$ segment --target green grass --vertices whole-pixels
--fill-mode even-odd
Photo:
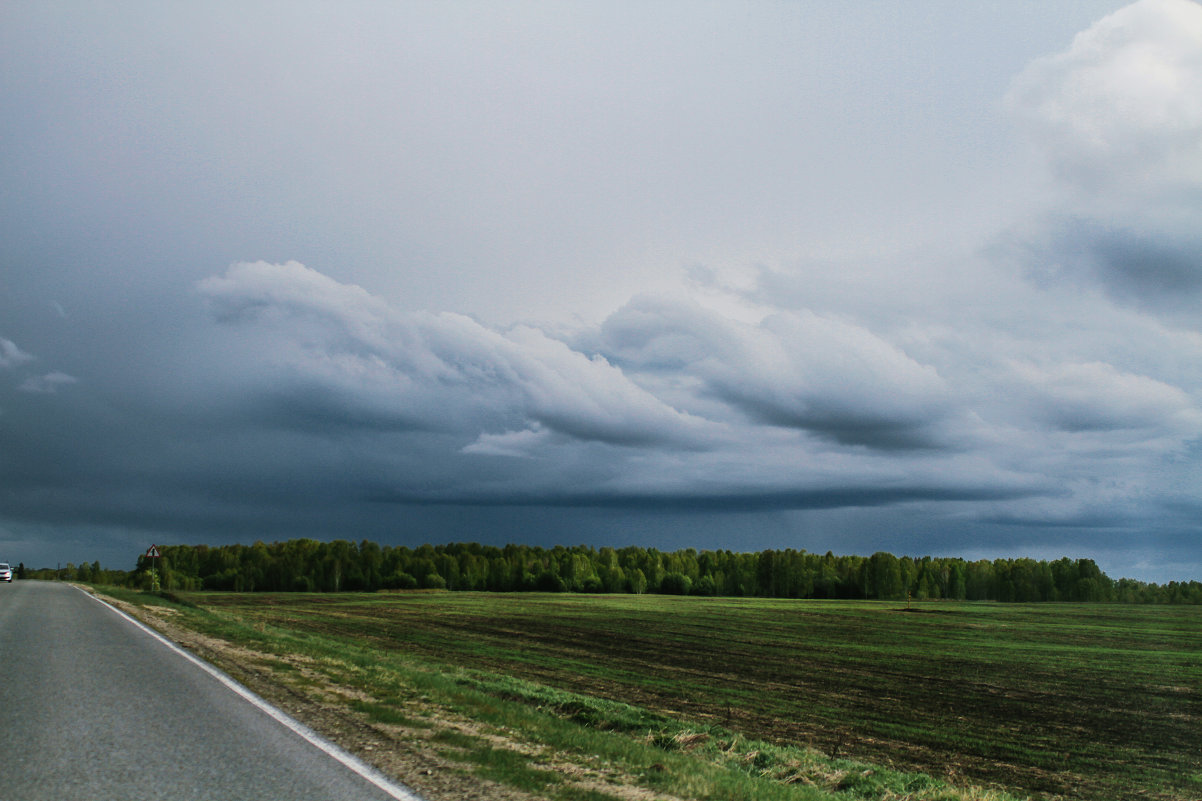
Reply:
[[[356,711],[366,714],[371,721],[410,728],[431,728],[432,724],[427,721],[416,719],[399,711],[396,703],[381,703],[356,700],[351,702],[350,707]]]
[[[1197,799],[1202,765],[1202,611],[1194,607],[917,603],[909,612],[896,603],[679,598],[656,596],[594,596],[404,593],[367,595],[275,595],[187,594],[183,617],[269,651],[297,651],[325,661],[340,653],[339,680],[356,681],[398,710],[422,697],[523,736],[532,743],[613,762],[650,789],[690,798],[846,798],[963,798],[934,776],[955,776],[957,782],[1011,787],[1016,793],[1090,799]]]
[[[530,767],[528,757],[518,752],[484,745],[470,750],[464,758],[478,766],[477,773],[484,778],[503,783],[521,790],[538,794],[545,794],[554,789],[554,785],[563,783],[561,777],[553,771],[534,768]]]

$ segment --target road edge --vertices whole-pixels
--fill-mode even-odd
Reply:
[[[237,695],[308,743],[373,785],[399,801],[427,801],[405,785],[400,784],[330,741],[251,691],[219,669],[177,645],[149,626],[104,600],[80,587],[72,585],[77,590],[94,601],[102,605],[207,673]]]

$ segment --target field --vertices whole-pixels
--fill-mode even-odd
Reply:
[[[548,687],[629,704],[652,713],[784,746],[798,746],[970,784],[1008,788],[1014,794],[1090,799],[1202,798],[1202,611],[1196,607],[957,603],[899,603],[718,599],[657,596],[517,595],[458,593],[303,595],[197,594],[183,596],[205,611],[267,631],[285,632],[416,659],[421,663],[525,680]]]

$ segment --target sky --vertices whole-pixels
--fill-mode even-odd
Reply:
[[[1202,578],[1202,4],[1187,0],[1016,2],[366,2],[173,3],[5,2],[0,11],[0,560],[37,566],[86,561],[127,569],[151,543],[246,543],[306,537],[406,544],[460,542],[905,554],[967,557],[1093,558],[1108,574],[1159,582]]]

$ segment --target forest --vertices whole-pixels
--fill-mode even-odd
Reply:
[[[870,556],[819,554],[794,549],[753,552],[679,550],[668,552],[642,547],[540,547],[512,544],[501,547],[462,543],[414,547],[384,546],[368,541],[294,539],[283,542],[223,545],[160,545],[158,559],[141,555],[133,572],[102,571],[98,564],[70,567],[67,577],[166,590],[208,590],[286,592],[327,592],[425,589],[507,592],[650,593],[707,596],[903,600],[982,600],[1008,602],[1098,602],[1202,604],[1202,583],[1196,581],[1156,584],[1106,576],[1092,560],[1063,558],[1051,562],[1022,558],[967,561],[961,558],[896,556],[882,551]]]

